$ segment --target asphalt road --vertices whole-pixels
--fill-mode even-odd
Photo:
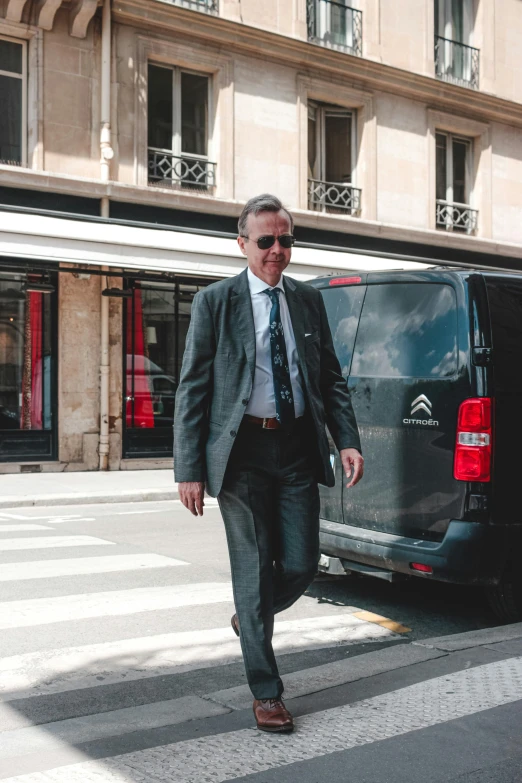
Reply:
[[[209,500],[203,518],[194,518],[176,501],[0,510],[0,779],[13,783],[81,783],[119,781],[213,781],[256,777],[258,783],[281,781],[315,783],[321,779],[344,783],[348,764],[359,782],[417,781],[421,771],[409,764],[418,745],[427,761],[444,746],[455,745],[443,768],[435,765],[423,779],[439,783],[519,782],[512,774],[519,758],[516,736],[522,687],[521,645],[446,656],[429,650],[428,660],[339,688],[307,690],[313,695],[291,701],[300,725],[290,747],[295,763],[252,729],[249,692],[246,706],[231,711],[221,695],[246,684],[239,645],[228,624],[233,608],[225,535],[217,504]],[[497,624],[480,592],[415,579],[394,584],[362,577],[318,577],[299,602],[277,618],[274,642],[283,679],[318,677],[312,668],[339,661],[350,670],[354,657],[374,652],[401,656],[421,649],[406,642],[483,628]],[[480,763],[486,777],[468,777]],[[461,758],[462,741],[468,742],[471,752]],[[349,707],[352,701],[359,717],[355,721]],[[477,731],[473,752],[468,738]]]
[[[177,570],[177,582],[220,582],[231,579],[224,530],[219,510],[212,499],[208,499],[203,518],[192,517],[178,501],[37,508],[6,509],[0,511],[0,531],[7,526],[34,522],[50,528],[61,535],[87,535],[105,539],[131,549],[180,559],[191,564],[190,571]],[[319,612],[328,607],[353,607],[386,617],[411,629],[407,636],[409,641],[494,626],[498,624],[481,590],[432,582],[418,577],[391,584],[382,580],[358,576],[336,577],[319,575],[306,594]],[[93,577],[69,576],[49,585],[44,595],[58,595],[72,589],[76,593],[92,589]],[[33,595],[33,583],[7,582],[0,587],[1,600],[29,598]],[[168,584],[168,576],[160,570],[149,573],[136,573],[135,586]],[[193,608],[178,619],[177,626],[181,630],[189,630],[202,619]],[[113,589],[129,584],[125,573],[113,575]],[[3,562],[14,562],[19,557],[14,553],[4,553]],[[36,533],[22,530],[16,536],[32,538]],[[43,625],[38,631],[44,644],[46,632]],[[24,556],[26,560],[35,560],[30,549]],[[65,556],[65,549],[59,556]]]

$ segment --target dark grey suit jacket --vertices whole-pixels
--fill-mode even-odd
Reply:
[[[188,331],[179,387],[176,396],[174,435],[174,469],[176,482],[205,481],[208,494],[215,497],[219,494],[230,453],[251,393],[255,367],[255,333],[247,270],[236,276],[211,285],[196,295],[193,302],[190,326]],[[284,276],[284,287],[294,332],[306,399],[318,443],[317,481],[331,487],[335,482],[330,460],[330,452],[325,426],[327,426],[338,449],[352,447],[360,450],[360,440],[348,390],[335,354],[322,296],[319,291],[308,285]]]

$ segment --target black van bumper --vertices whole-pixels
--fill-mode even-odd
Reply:
[[[452,520],[442,541],[436,542],[404,537],[321,520],[320,535],[320,553],[340,558],[347,571],[350,561],[389,571],[459,584],[488,585],[499,583],[508,554],[521,539],[520,527],[511,525],[489,525],[458,520]],[[411,563],[420,563],[433,568],[432,574],[412,570]]]

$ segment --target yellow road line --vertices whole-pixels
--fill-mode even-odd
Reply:
[[[411,629],[401,624],[389,619],[369,611],[363,610],[354,613],[354,616],[361,620],[379,625],[396,633],[406,633],[411,632]]]

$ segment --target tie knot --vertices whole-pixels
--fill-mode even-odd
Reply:
[[[263,293],[264,293],[269,297],[272,302],[273,303],[278,301],[279,295],[282,289],[278,288],[268,288],[263,291]]]

